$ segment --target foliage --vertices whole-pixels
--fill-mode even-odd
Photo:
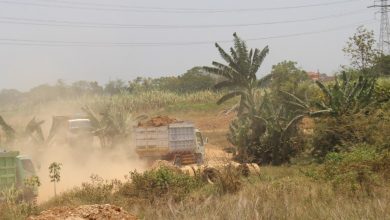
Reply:
[[[376,60],[375,64],[373,68],[373,71],[377,73],[382,76],[390,76],[390,55],[380,55]]]
[[[372,145],[387,147],[390,140],[390,138],[387,131],[390,129],[390,113],[388,110],[376,109],[378,110],[372,111],[368,114],[362,113],[351,115],[346,115],[335,118],[336,117],[326,117],[315,119],[316,121],[314,129],[314,133],[312,138],[313,154],[316,158],[322,161],[329,152],[343,152],[351,150],[351,147],[359,143],[366,143]]]
[[[373,77],[361,75],[357,80],[353,80],[344,72],[341,77],[335,80],[334,84],[326,86],[318,81],[317,83],[325,98],[315,104],[320,110],[322,119],[318,119],[314,131],[313,144],[313,153],[318,159],[323,159],[328,152],[336,151],[337,152],[348,150],[349,144],[364,143],[364,142],[374,144],[385,139],[384,127],[388,116],[387,109],[383,112],[379,104],[388,101],[382,98],[378,98],[377,92],[377,80]],[[370,133],[365,132],[371,127]]]
[[[146,92],[144,91],[156,90],[176,92],[185,93],[191,93],[199,91],[212,90],[213,86],[219,79],[219,78],[205,72],[202,67],[193,67],[182,74],[178,76],[171,76],[155,78],[146,78],[138,77],[133,80],[128,82],[128,86],[127,91],[133,93]]]
[[[0,202],[0,217],[1,219],[18,220],[26,219],[26,217],[32,214],[36,214],[37,212],[37,205],[32,201],[21,200],[21,197],[23,197],[23,191],[19,190],[14,187],[10,187],[10,188],[4,190],[0,192],[0,199],[2,199]]]
[[[157,169],[146,171],[142,173],[135,171],[131,172],[130,175],[131,182],[127,183],[120,191],[121,194],[129,196],[133,196],[146,199],[152,202],[156,200],[156,198],[171,198],[177,201],[181,199],[187,195],[195,189],[202,185],[201,179],[194,178],[186,174],[181,173],[171,169],[163,166]]]
[[[322,177],[327,180],[332,182],[335,187],[346,187],[353,191],[359,190],[367,193],[371,193],[372,188],[380,183],[379,177],[389,178],[390,164],[390,152],[386,150],[380,150],[375,147],[367,145],[358,145],[350,152],[337,153],[335,152],[329,153],[326,157],[321,172]]]
[[[130,130],[132,127],[131,109],[128,108],[128,106],[119,104],[117,103],[111,102],[104,106],[100,113],[100,117],[90,108],[88,106],[83,108],[83,111],[87,114],[89,119],[91,120],[91,124],[93,129],[93,133],[98,136],[100,141],[102,149],[113,148],[125,142],[128,138],[130,134]]]
[[[270,79],[269,84],[269,93],[266,91],[254,91],[252,102],[242,101],[246,108],[246,113],[241,114],[230,126],[230,131],[228,135],[228,141],[238,148],[238,155],[236,159],[243,161],[254,161],[258,163],[267,164],[271,163],[277,165],[289,162],[292,157],[302,150],[303,139],[299,137],[297,126],[304,116],[310,113],[310,109],[306,105],[302,107],[303,102],[297,97],[289,92],[296,93],[298,88],[296,85],[307,80],[307,76],[305,72],[295,67],[296,63],[290,61],[286,61],[274,66],[271,74],[265,78]],[[286,101],[286,93],[289,99],[293,99],[299,103],[291,106],[292,101]],[[282,91],[283,88],[288,91]]]
[[[57,195],[56,190],[56,183],[60,181],[61,175],[60,177],[60,172],[62,165],[61,163],[54,162],[49,165],[49,171],[50,175],[49,175],[51,183],[52,181],[54,185],[54,192],[55,196]]]
[[[343,72],[340,79],[336,78],[334,84],[326,86],[322,83],[318,81],[316,82],[323,94],[325,98],[317,102],[316,105],[320,110],[327,111],[331,115],[335,117],[342,116],[340,115],[356,114],[370,105],[375,103],[377,101],[373,98],[376,81],[376,77],[361,76],[356,80],[352,80]]]
[[[239,192],[242,188],[243,183],[242,182],[241,177],[242,173],[240,169],[241,168],[236,168],[231,164],[229,164],[225,166],[218,172],[218,176],[216,182],[216,188],[217,192],[221,195],[228,193],[235,193]]]
[[[236,33],[233,34],[234,40],[234,47],[230,49],[230,55],[222,49],[218,43],[215,44],[222,58],[228,64],[223,64],[216,61],[212,62],[213,67],[204,67],[204,69],[210,73],[223,77],[224,80],[216,84],[214,88],[219,89],[224,88],[228,89],[228,93],[221,97],[217,103],[220,104],[237,96],[240,97],[239,109],[238,111],[240,116],[243,112],[244,113],[248,104],[253,104],[256,88],[263,85],[268,78],[266,77],[262,79],[258,80],[256,74],[269,51],[268,46],[266,46],[263,50],[255,49],[248,50],[246,43],[238,37]]]
[[[125,196],[119,196],[117,192],[111,195],[107,194],[106,199],[99,202],[88,199],[91,194],[99,193],[99,190],[93,190],[88,193],[79,194],[79,189],[69,191],[48,202],[44,203],[39,207],[43,210],[60,206],[68,206],[72,207],[84,204],[111,204],[122,207],[127,211],[142,219],[251,219],[335,219],[388,219],[390,204],[390,193],[388,188],[376,187],[371,195],[363,193],[351,193],[335,189],[328,181],[321,180],[316,181],[301,174],[298,170],[307,167],[295,166],[263,166],[260,177],[252,177],[242,181],[239,193],[228,193],[222,195],[215,193],[215,185],[209,184],[197,189],[178,202],[166,199],[166,197],[156,199],[154,203],[149,203],[140,198]]]
[[[126,90],[126,85],[125,81],[124,81],[120,79],[114,80],[116,81],[111,80],[105,85],[104,92],[107,94],[111,95],[118,94]]]
[[[349,39],[346,45],[343,50],[346,55],[350,57],[352,66],[360,71],[365,74],[369,74],[370,68],[373,67],[376,61],[380,54],[380,52],[376,49],[376,43],[373,31],[368,30],[362,26],[357,28],[356,33],[351,37]]]
[[[227,134],[227,138],[230,143],[238,149],[238,154],[236,157],[239,161],[243,161],[248,162],[249,158],[248,152],[248,148],[250,145],[250,120],[246,118],[236,118],[230,123],[229,128],[229,133]]]
[[[271,82],[269,83],[269,87],[275,97],[279,97],[283,96],[278,91],[282,91],[294,94],[298,97],[305,98],[305,91],[299,90],[299,85],[305,82],[309,81],[309,77],[305,71],[297,67],[297,63],[292,61],[284,61],[272,66],[271,75]],[[279,100],[282,101],[282,99]]]
[[[277,164],[288,162],[295,151],[293,146],[296,141],[293,137],[297,134],[296,124],[304,117],[297,112],[293,113],[287,105],[281,104],[277,96],[270,96],[264,95],[265,91],[260,91],[258,88],[267,84],[271,78],[271,93],[279,93],[280,89],[285,88],[290,90],[294,90],[294,85],[308,78],[303,71],[296,68],[294,62],[283,62],[273,67],[273,73],[266,76],[262,79],[258,80],[256,74],[265,57],[268,53],[268,46],[261,51],[258,49],[248,51],[246,43],[234,33],[234,48],[230,49],[230,55],[223,50],[218,44],[216,44],[221,56],[228,64],[226,65],[213,61],[213,67],[204,67],[208,72],[223,76],[225,80],[215,85],[216,88],[228,88],[229,92],[216,103],[220,104],[236,96],[240,96],[238,118],[230,124],[230,132],[228,135],[228,140],[239,149],[237,159],[247,162],[252,161],[266,164],[270,163]]]
[[[380,78],[377,82],[375,89],[375,98],[378,102],[383,103],[388,102],[390,99],[390,79],[388,78]]]

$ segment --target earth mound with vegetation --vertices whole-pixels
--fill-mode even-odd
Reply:
[[[108,204],[103,205],[83,205],[75,208],[63,207],[58,207],[48,210],[42,212],[37,216],[33,216],[28,218],[28,220],[50,220],[54,219],[63,220],[79,220],[83,219],[94,220],[103,220],[107,219],[116,220],[137,220],[137,218],[123,210],[122,208]]]

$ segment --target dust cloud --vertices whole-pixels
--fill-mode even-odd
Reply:
[[[60,173],[61,175],[61,179],[57,186],[57,194],[73,188],[79,186],[84,182],[89,182],[91,174],[95,174],[107,180],[115,179],[124,180],[125,175],[134,170],[143,171],[146,167],[145,162],[140,160],[131,149],[132,148],[127,149],[124,147],[109,150],[105,150],[95,147],[78,148],[66,146],[52,146],[42,149],[40,149],[36,152],[31,152],[30,155],[36,165],[37,173],[42,185],[39,188],[38,202],[43,202],[54,196],[53,184],[50,180],[48,167],[53,162],[61,163],[62,165]]]
[[[93,144],[89,146],[80,146],[76,147],[65,144],[54,143],[47,146],[41,146],[28,139],[23,139],[10,150],[18,150],[23,155],[30,157],[35,165],[36,171],[41,183],[39,190],[38,202],[42,202],[46,201],[54,196],[53,184],[50,180],[48,167],[53,162],[62,163],[61,173],[61,179],[57,186],[57,194],[81,185],[84,182],[90,181],[91,175],[97,175],[107,180],[115,179],[124,180],[131,170],[144,171],[147,165],[145,161],[139,159],[135,152],[134,145],[130,140],[126,143],[123,143],[114,149],[102,149],[96,136],[94,139]],[[39,120],[46,120],[42,125],[42,129],[45,137],[47,137],[50,129],[53,115],[67,115],[81,112],[80,109],[81,104],[78,101],[70,104],[61,104],[56,102],[49,103],[44,106],[37,106],[29,111],[15,112],[6,116],[6,118],[9,123],[22,133],[26,124],[34,115]]]

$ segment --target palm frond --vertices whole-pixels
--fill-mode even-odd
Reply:
[[[253,57],[252,64],[250,69],[250,73],[252,74],[256,74],[256,73],[259,69],[259,68],[263,62],[265,58],[269,52],[269,48],[267,45],[266,48],[265,46],[261,52],[254,53],[256,54]]]

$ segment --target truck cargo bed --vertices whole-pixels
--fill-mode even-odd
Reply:
[[[195,128],[193,123],[187,122],[180,122],[174,123],[164,126],[156,127],[135,127],[135,138],[136,150],[139,155],[143,157],[154,156],[162,156],[166,154],[174,153],[187,152],[191,152],[195,151],[196,146],[195,133]]]
[[[18,152],[0,152],[0,190],[8,188],[15,184],[16,182],[17,175],[16,170],[16,157],[18,154]]]

